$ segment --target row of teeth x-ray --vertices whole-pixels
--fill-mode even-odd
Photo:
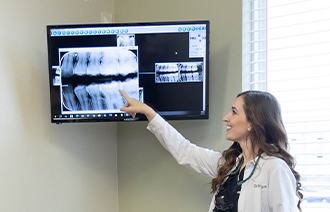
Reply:
[[[120,89],[127,93],[131,97],[142,100],[141,89],[139,93],[138,70],[138,63],[136,51],[118,47],[111,47],[107,48],[69,49],[60,49],[60,66],[52,66],[55,71],[55,76],[53,80],[53,86],[61,86],[63,111],[102,111],[106,110],[111,111],[118,110],[125,105],[125,100],[118,91]],[[155,63],[155,83],[164,83],[197,82],[203,81],[203,62],[181,62]]]
[[[70,111],[82,111],[115,110],[119,110],[119,108],[124,107],[125,100],[120,94],[118,90],[120,89],[127,93],[130,97],[139,98],[138,81],[138,64],[136,54],[130,50],[121,48],[111,47],[112,48],[100,49],[93,49],[93,48],[81,50],[77,49],[65,50],[66,51],[61,58],[60,72],[61,76],[56,75],[53,81],[55,85],[62,85],[62,94],[63,110]],[[58,74],[58,70],[55,72]]]
[[[155,66],[155,79],[156,83],[163,83],[184,82],[201,82],[203,79],[203,62],[181,62],[177,63],[156,63]]]

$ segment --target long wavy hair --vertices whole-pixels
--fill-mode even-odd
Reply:
[[[298,205],[299,210],[301,211],[300,204],[303,197],[300,191],[301,190],[300,175],[295,169],[295,161],[291,154],[288,151],[288,143],[287,134],[282,119],[280,106],[276,98],[271,94],[267,92],[257,91],[246,91],[239,94],[237,97],[242,97],[244,101],[243,107],[247,119],[251,124],[251,130],[247,138],[251,140],[253,150],[256,146],[260,148],[258,154],[265,153],[270,156],[274,156],[280,158],[286,162],[290,168],[296,179],[297,185],[297,193],[300,199]],[[215,193],[220,185],[224,182],[227,175],[236,163],[236,158],[241,154],[242,150],[240,146],[237,142],[234,142],[227,150],[223,152],[223,156],[219,159],[225,163],[220,166],[219,164],[217,177],[212,179],[211,186],[212,193]]]

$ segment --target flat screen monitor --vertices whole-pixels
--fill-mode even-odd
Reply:
[[[51,112],[51,122],[60,124],[69,122],[134,121],[146,120],[145,115],[139,114],[134,118],[119,110],[125,105],[125,99],[119,94],[119,88],[130,96],[153,107],[162,116],[168,120],[208,119],[209,113],[209,100],[208,96],[209,84],[209,21],[195,21],[158,22],[148,23],[120,23],[65,25],[47,25],[47,35]]]

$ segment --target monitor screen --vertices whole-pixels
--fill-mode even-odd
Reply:
[[[137,121],[146,120],[145,115],[139,114],[134,118],[120,110],[125,104],[125,99],[119,94],[119,88],[130,96],[148,104],[167,120],[208,119],[209,109],[208,95],[209,61],[209,21],[179,21],[175,22],[95,24],[65,25],[47,25],[48,52],[51,110],[51,122],[55,123],[78,122],[123,121]]]

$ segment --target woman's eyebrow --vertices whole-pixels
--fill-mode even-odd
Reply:
[[[237,111],[236,107],[232,106],[232,110],[236,111],[237,113],[238,109]]]

